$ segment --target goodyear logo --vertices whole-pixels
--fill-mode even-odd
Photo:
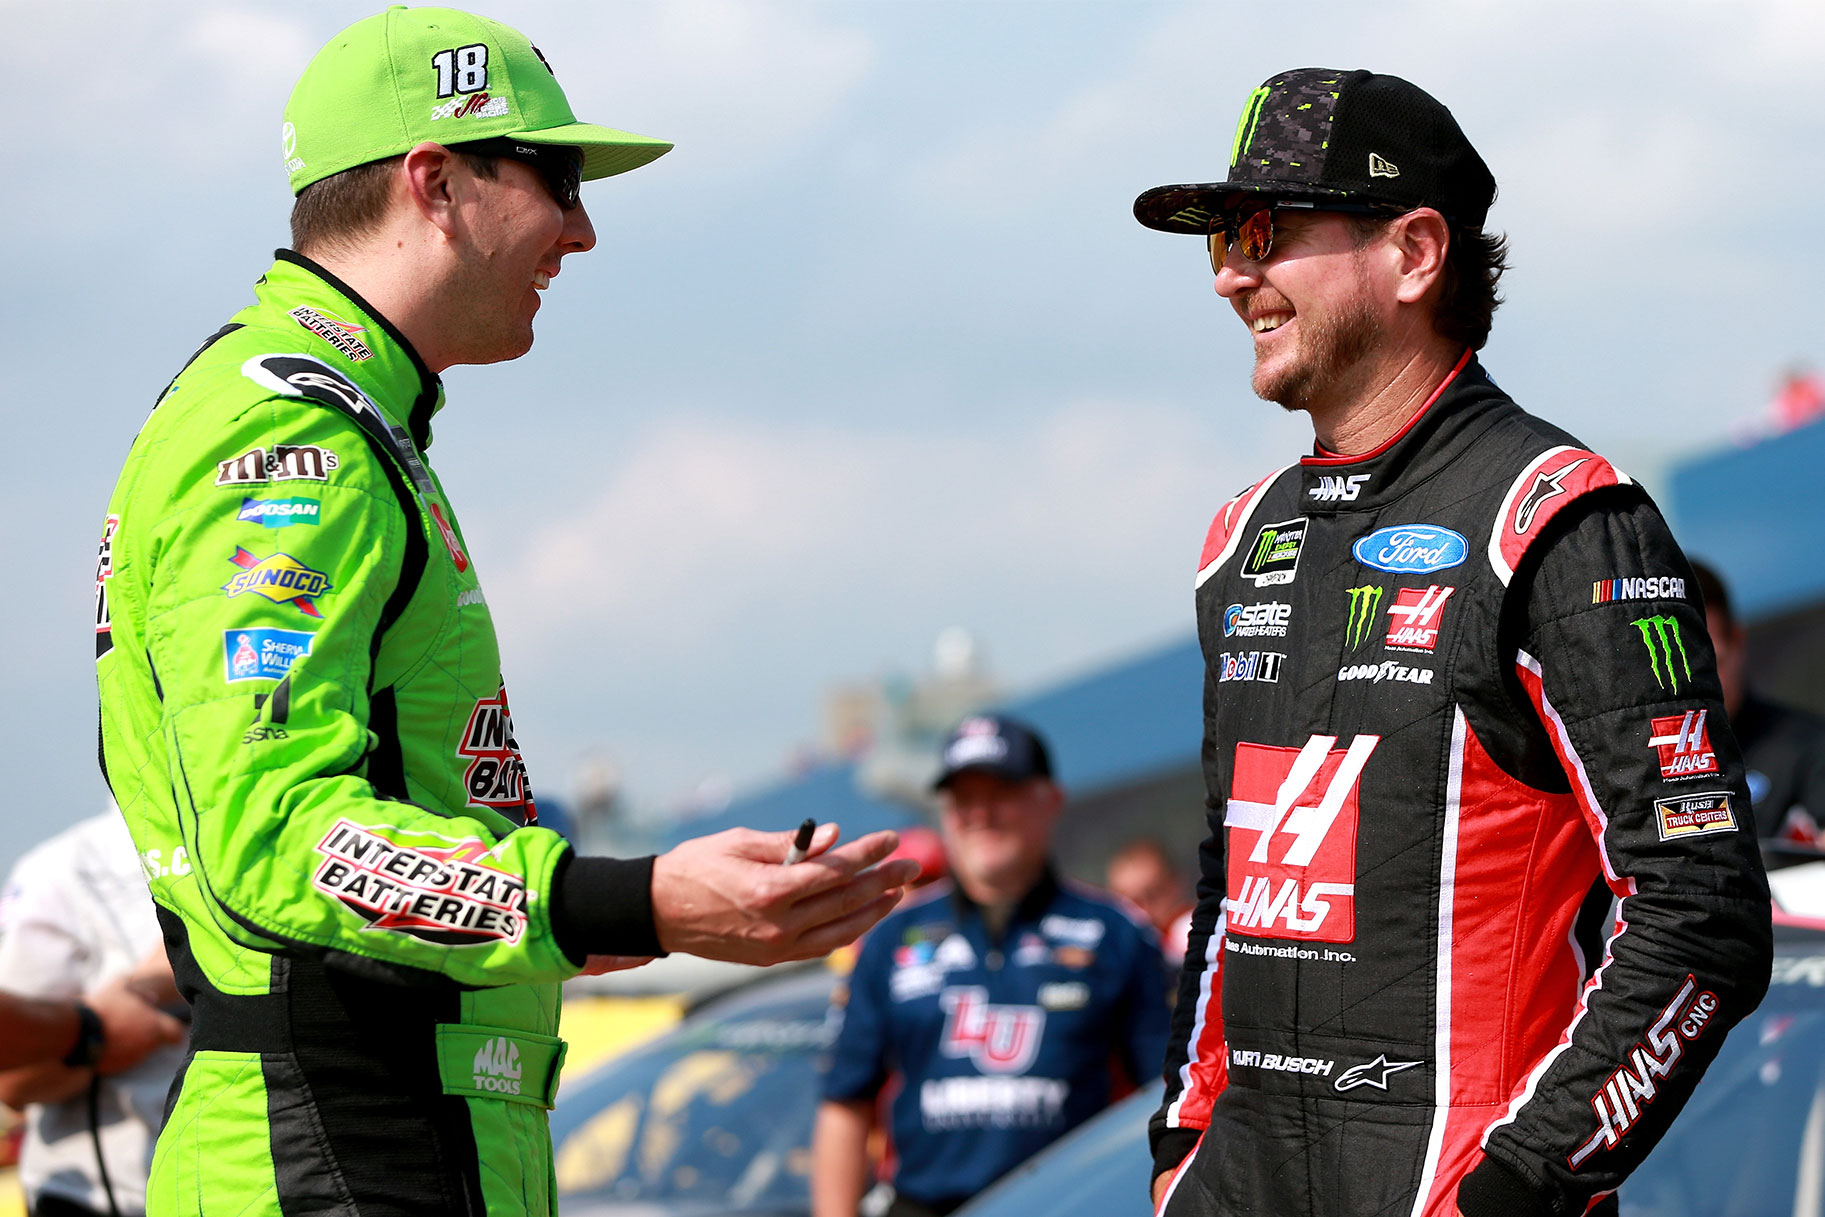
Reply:
[[[259,595],[275,603],[291,603],[309,618],[320,618],[321,614],[313,603],[314,598],[333,589],[326,574],[305,565],[289,554],[277,553],[263,559],[238,546],[231,562],[242,569],[221,588],[231,598],[245,594]]]

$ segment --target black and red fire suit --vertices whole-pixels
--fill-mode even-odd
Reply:
[[[1157,1173],[1173,1171],[1166,1214],[1455,1215],[1481,1217],[1609,1211],[1607,1197],[1668,1127],[1730,1028],[1760,1001],[1770,970],[1770,905],[1741,760],[1725,722],[1700,596],[1687,564],[1647,493],[1598,455],[1517,407],[1467,353],[1426,406],[1391,440],[1362,457],[1320,453],[1270,475],[1222,508],[1211,528],[1197,577],[1197,620],[1207,666],[1204,761],[1211,827],[1166,1067],[1167,1095],[1152,1128]]]

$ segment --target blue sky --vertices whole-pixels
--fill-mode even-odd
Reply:
[[[724,0],[567,4],[504,0],[487,8],[541,45],[582,117],[678,141],[653,167],[584,188],[602,242],[553,284],[528,358],[453,373],[432,457],[457,505],[499,626],[518,733],[537,784],[562,795],[586,754],[611,755],[641,803],[660,807],[709,774],[746,786],[776,773],[792,746],[816,737],[820,692],[829,681],[924,665],[936,632],[957,623],[977,633],[1000,677],[1020,688],[1069,676],[1188,631],[1195,557],[1211,512],[1238,487],[1298,454],[1310,432],[1248,394],[1246,333],[1212,292],[1200,242],[1140,229],[1128,209],[1144,187],[1220,176],[1240,100],[1263,77],[1288,66],[1370,67],[1415,79],[1449,104],[1502,183],[1491,223],[1510,232],[1515,265],[1484,361],[1515,397],[1647,478],[1758,409],[1781,365],[1819,356],[1825,15],[1817,3],[1314,2],[1291,6],[1044,0],[842,3]],[[11,593],[0,600],[2,721],[20,763],[14,814],[0,821],[0,860],[98,805],[89,614],[95,539],[109,487],[149,403],[195,344],[239,306],[287,230],[278,118],[294,76],[318,45],[371,7],[342,4],[3,2],[9,44],[33,49],[10,68],[0,255],[8,290],[4,408],[16,442],[0,492]]]

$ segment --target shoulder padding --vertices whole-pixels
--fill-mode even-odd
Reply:
[[[1278,469],[1225,504],[1216,515],[1208,531],[1200,560],[1195,586],[1201,587],[1234,552],[1245,525],[1270,488],[1292,465]]]
[[[387,421],[364,391],[339,372],[310,355],[269,353],[252,356],[241,364],[241,373],[260,387],[282,396],[312,400],[350,417],[410,478],[421,494],[435,493],[435,489],[407,433]]]
[[[1526,465],[1513,482],[1498,513],[1488,545],[1488,558],[1502,585],[1507,586],[1526,551],[1556,514],[1585,494],[1604,487],[1634,484],[1631,478],[1595,452],[1563,445],[1548,449]]]

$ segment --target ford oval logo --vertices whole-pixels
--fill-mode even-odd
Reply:
[[[1357,540],[1353,547],[1353,554],[1360,563],[1380,570],[1397,573],[1427,573],[1454,567],[1464,562],[1468,555],[1468,545],[1464,536],[1452,529],[1426,524],[1413,524],[1379,529]]]

